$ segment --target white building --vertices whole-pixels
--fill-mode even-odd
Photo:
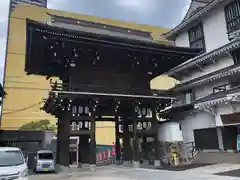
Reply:
[[[175,42],[176,46],[193,47],[203,48],[203,52],[196,57],[168,71],[166,74],[167,75],[175,78],[181,82],[172,90],[177,94],[179,102],[174,106],[186,106],[186,104],[193,104],[193,109],[186,111],[181,116],[173,117],[180,122],[184,143],[194,142],[194,135],[193,131],[196,129],[215,128],[217,136],[219,149],[223,149],[222,127],[232,125],[240,124],[240,85],[240,8],[240,0],[193,0],[186,16],[180,24],[165,35],[166,38]]]

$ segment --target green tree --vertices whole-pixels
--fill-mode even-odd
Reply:
[[[56,125],[51,124],[51,122],[49,120],[45,119],[46,120],[34,121],[30,122],[21,126],[19,129],[20,130],[44,130],[42,131],[50,130],[54,132],[55,133],[57,132],[57,128]]]

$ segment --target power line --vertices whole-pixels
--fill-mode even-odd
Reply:
[[[46,91],[50,91],[51,89],[50,88],[46,88],[32,87],[22,87],[12,86],[8,86],[10,87],[5,87],[6,91],[8,89],[17,89],[30,90],[35,90]]]
[[[36,106],[42,103],[44,101],[41,101],[37,103],[24,108],[18,109],[10,112],[2,113],[3,114],[10,114],[22,111],[24,111],[31,108]]]

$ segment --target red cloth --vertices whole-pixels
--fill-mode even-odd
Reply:
[[[104,159],[108,159],[107,158],[105,150],[103,153],[104,157]]]
[[[112,156],[116,156],[115,147],[112,147]]]
[[[108,150],[108,158],[111,157],[111,152],[112,151]]]

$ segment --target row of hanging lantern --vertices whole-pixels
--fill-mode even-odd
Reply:
[[[136,107],[135,109],[135,113],[137,113],[137,117],[141,118],[142,117],[150,117],[148,118],[152,117],[152,110],[149,108],[144,108]]]
[[[89,116],[90,114],[90,108],[87,106],[77,105],[73,105],[72,108],[72,116],[76,116],[85,115]],[[114,110],[116,113],[119,109],[120,105],[120,101],[117,101],[115,106]],[[95,101],[95,105],[94,103],[92,110],[95,111],[96,111],[96,109],[98,105],[99,102],[97,101]],[[71,101],[68,106],[68,111],[69,110],[70,110],[69,108],[71,108]]]
[[[70,126],[71,126],[71,130],[74,131],[79,131],[83,129],[87,129],[90,130],[91,128],[91,122],[89,121],[77,121],[79,122],[73,121]]]
[[[90,112],[90,108],[88,106],[76,105],[71,106],[73,105],[71,105],[72,101],[70,99],[69,105],[68,103],[67,109],[69,112],[72,108],[72,116],[78,116],[85,115],[89,116]],[[146,117],[151,118],[152,116],[152,110],[149,108],[144,108],[146,107],[140,108],[141,107],[136,107],[135,110],[136,115],[137,113],[137,117],[141,118],[142,117]],[[115,112],[119,111],[120,103],[120,101],[117,101],[117,102],[114,109]],[[93,107],[93,111],[96,111],[97,105],[98,105],[98,101],[96,101],[94,106]]]
[[[70,126],[71,126],[71,130],[74,131],[79,131],[83,129],[87,129],[90,130],[91,128],[91,122],[89,121],[77,121],[79,122],[73,121]],[[137,130],[146,130],[151,129],[152,125],[153,124],[149,121],[147,122],[138,122],[137,125]],[[133,125],[128,125],[128,131],[131,132],[133,131]],[[119,132],[122,133],[123,133],[123,125],[119,125]]]
[[[72,107],[72,116],[89,115],[90,111],[88,106],[75,105],[73,106]]]
[[[145,121],[143,122],[138,122],[137,125],[137,130],[147,130],[151,129],[152,125],[152,122],[150,121],[146,121],[148,122]],[[133,125],[128,125],[128,130],[129,132],[133,132]],[[119,125],[119,132],[122,133],[123,133],[123,125]]]

